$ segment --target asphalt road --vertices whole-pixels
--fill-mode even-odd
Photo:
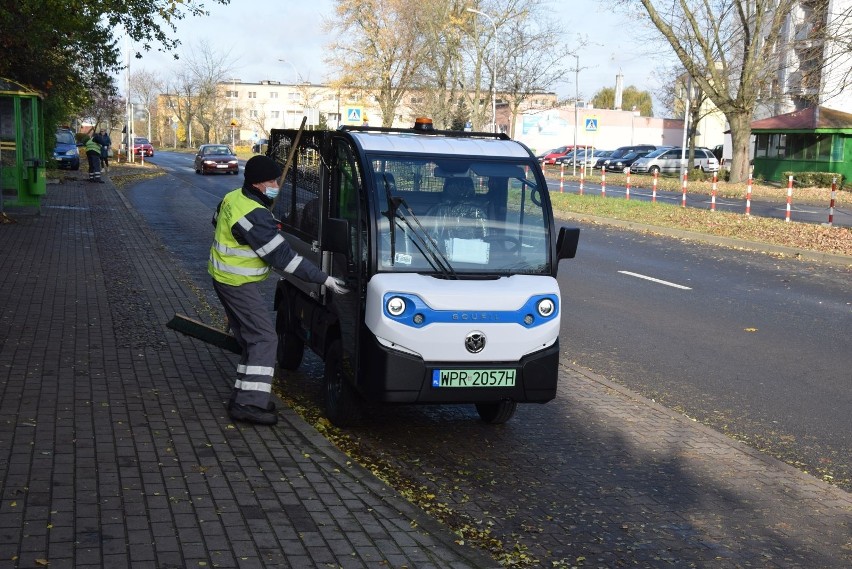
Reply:
[[[733,250],[591,225],[583,226],[578,258],[562,262],[559,278],[563,293],[562,361],[589,369],[809,471],[834,476],[836,483],[852,489],[852,300],[852,276],[847,269],[793,260],[781,260],[757,253]],[[192,171],[191,155],[161,152],[153,159],[170,175],[139,184],[130,190],[131,201],[215,304],[205,263],[212,235],[211,214],[222,196],[242,182],[242,176],[199,176]]]

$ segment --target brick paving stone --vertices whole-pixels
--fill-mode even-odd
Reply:
[[[39,213],[23,209],[6,212],[17,222],[0,226],[0,418],[0,547],[0,567],[31,567],[42,557],[53,567],[197,567],[200,563],[225,567],[377,566],[392,555],[411,568],[422,563],[404,555],[388,532],[375,532],[384,516],[393,516],[411,534],[434,534],[417,559],[451,559],[465,567],[481,567],[491,562],[482,552],[458,546],[448,532],[357,467],[347,464],[344,456],[282,405],[280,426],[272,429],[232,424],[225,410],[236,357],[167,329],[164,324],[177,312],[204,321],[203,304],[189,278],[171,259],[120,191],[109,182],[94,188],[71,173],[63,184],[50,185]],[[382,538],[389,548],[363,547],[363,557],[351,544],[351,537],[371,546]],[[336,538],[333,548],[315,532],[323,523]],[[339,507],[372,512],[366,525]],[[345,503],[334,487],[348,487]],[[24,524],[41,530],[24,535]]]

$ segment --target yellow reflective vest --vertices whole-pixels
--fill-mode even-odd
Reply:
[[[255,209],[265,206],[245,196],[240,188],[225,195],[220,207],[208,264],[208,272],[218,282],[233,286],[237,286],[266,279],[270,271],[270,267],[250,246],[241,244],[233,236],[232,227]]]

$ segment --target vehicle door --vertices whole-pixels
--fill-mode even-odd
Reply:
[[[681,153],[681,149],[673,149],[669,150],[659,157],[659,163],[661,171],[670,173],[673,172],[679,172],[680,167]]]
[[[339,319],[345,372],[357,381],[356,370],[359,370],[360,328],[363,318],[364,300],[366,295],[368,235],[366,196],[364,177],[351,144],[343,138],[333,138],[331,144],[331,154],[329,178],[330,192],[330,217],[342,219],[348,222],[347,252],[330,252],[330,263],[326,266],[329,274],[343,280],[349,292],[343,295],[334,295],[333,302]]]

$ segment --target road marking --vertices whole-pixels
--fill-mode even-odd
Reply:
[[[693,290],[689,287],[654,278],[649,276],[639,274],[627,271],[618,271],[619,273],[654,282],[660,284],[684,290]]]

